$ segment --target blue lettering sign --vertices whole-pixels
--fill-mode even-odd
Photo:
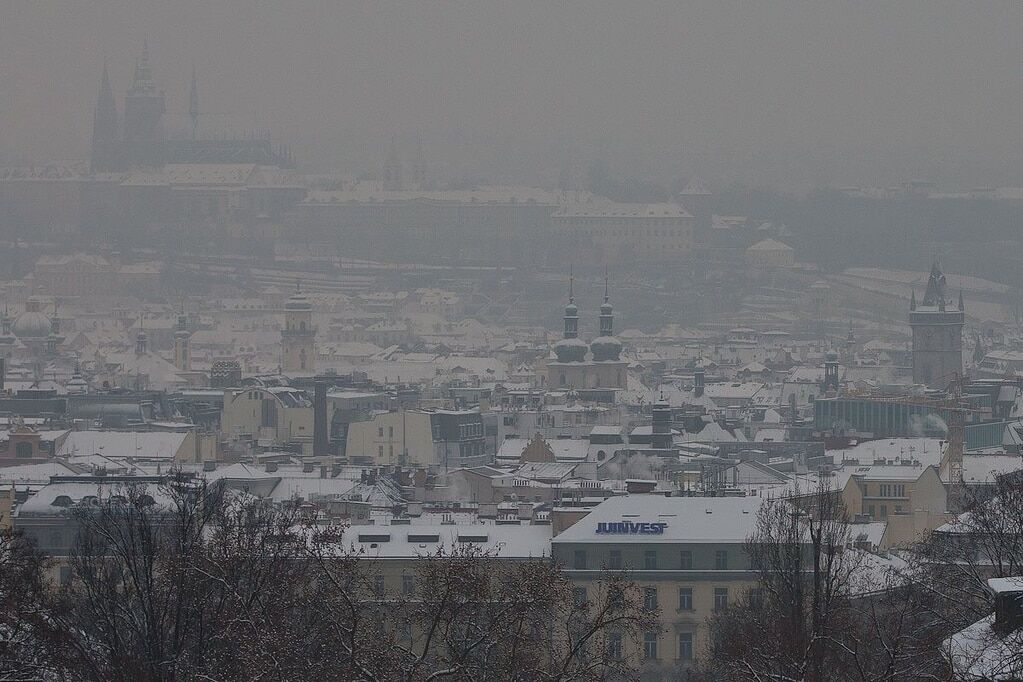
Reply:
[[[620,522],[598,522],[596,530],[596,534],[609,534],[630,535],[634,534],[649,535],[662,535],[668,524],[664,522],[643,522],[624,521]]]

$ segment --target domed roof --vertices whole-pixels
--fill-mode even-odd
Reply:
[[[594,361],[619,361],[622,348],[622,343],[615,336],[602,336],[593,340],[590,345]]]
[[[12,330],[19,339],[34,338],[46,338],[51,332],[51,321],[41,310],[41,302],[33,297],[26,302],[26,311],[15,319]]]
[[[554,346],[554,351],[557,357],[558,362],[581,362],[585,361],[585,357],[588,347],[585,342],[577,338],[566,338],[558,341]]]

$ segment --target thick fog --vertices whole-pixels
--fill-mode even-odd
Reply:
[[[377,171],[392,135],[407,149],[421,136],[432,168],[441,177],[552,184],[566,168],[578,173],[596,158],[608,159],[616,171],[666,184],[695,172],[714,181],[739,181],[784,188],[843,183],[882,184],[916,176],[963,186],[1018,184],[1023,147],[1018,120],[1023,98],[1019,29],[1023,24],[1023,5],[1013,2],[817,2],[647,1],[511,2],[494,0],[397,2],[367,1],[163,0],[3,0],[0,8],[0,152],[6,160],[87,157],[96,93],[105,59],[118,97],[127,87],[144,38],[149,42],[157,85],[168,92],[166,127],[184,129],[191,69],[198,71],[203,130],[208,133],[265,128],[292,144],[305,171]]]

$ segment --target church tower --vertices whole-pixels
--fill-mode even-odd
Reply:
[[[113,171],[118,169],[118,116],[115,99],[110,82],[106,63],[104,63],[100,87],[95,110],[90,165],[93,172]]]
[[[160,144],[163,140],[162,117],[165,112],[165,100],[163,91],[157,91],[153,78],[148,49],[148,45],[144,43],[142,55],[136,64],[133,82],[125,97],[124,114],[124,138],[132,164],[157,164],[160,159]]]
[[[936,261],[932,268],[922,302],[918,305],[914,292],[911,299],[909,317],[912,333],[913,383],[924,384],[934,388],[945,388],[963,372],[962,353],[962,335],[965,319],[963,299],[960,292],[958,305],[948,297],[946,278]]]
[[[174,334],[174,364],[177,369],[184,371],[191,371],[190,339],[191,335],[187,327],[187,318],[183,306],[181,307],[177,320],[177,328]]]
[[[312,305],[301,291],[300,284],[296,284],[296,293],[288,299],[284,306],[284,327],[282,331],[282,345],[283,355],[282,372],[315,373],[315,329],[312,323]]]

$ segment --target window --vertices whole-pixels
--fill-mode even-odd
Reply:
[[[644,590],[643,606],[645,611],[654,611],[658,609],[657,591],[656,587],[645,587]]]
[[[585,570],[587,567],[587,558],[585,550],[575,550],[573,557],[573,568],[579,570]]]
[[[657,570],[657,554],[656,550],[646,550],[644,553],[644,570]]]
[[[15,457],[19,459],[25,459],[33,457],[33,451],[32,444],[28,442],[20,442],[16,445],[15,452]]]
[[[383,459],[383,452],[384,450],[382,445],[381,445],[379,446],[378,447],[378,459]]]
[[[382,426],[380,427],[378,427],[378,437],[381,438],[382,438],[384,434],[384,430]]]
[[[405,596],[410,596],[414,594],[415,589],[414,576],[406,574],[402,576],[402,591]]]
[[[388,429],[388,436],[389,438],[393,438],[394,434],[394,430],[393,426],[389,426]]]
[[[679,594],[678,609],[682,611],[689,611],[693,610],[693,590],[689,587],[681,587],[679,590]]]
[[[608,568],[613,569],[622,569],[622,556],[620,550],[610,550],[609,555]]]
[[[682,550],[680,556],[680,570],[692,570],[692,552],[688,550]]]
[[[726,550],[719,550],[715,552],[715,570],[728,570],[728,554]]]
[[[882,519],[886,519],[888,514],[887,513],[887,505],[880,505],[880,518]]]
[[[678,640],[678,660],[686,662],[693,660],[693,632],[680,632]]]
[[[714,608],[715,612],[720,612],[726,610],[728,605],[728,588],[724,587],[714,588]]]
[[[384,576],[380,575],[375,576],[374,590],[375,594],[378,598],[382,598],[384,596],[385,588],[385,583]]]
[[[657,632],[653,631],[647,631],[643,637],[643,659],[657,659],[658,655],[657,650]]]
[[[623,657],[622,637],[622,633],[611,633],[608,637],[608,659],[615,661],[621,661]]]
[[[759,610],[763,608],[763,590],[760,588],[751,588],[749,591],[749,604],[752,609]]]
[[[579,607],[586,603],[588,599],[587,591],[586,587],[575,587],[573,590],[573,602],[574,606]]]

